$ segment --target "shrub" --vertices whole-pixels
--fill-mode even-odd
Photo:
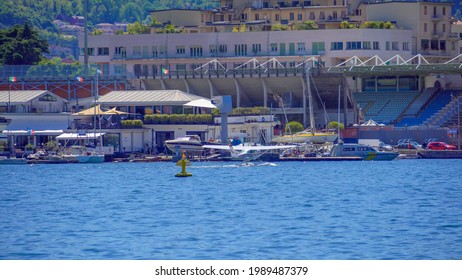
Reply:
[[[333,122],[329,122],[327,128],[330,129],[336,129],[341,128],[339,129],[344,129],[344,125],[341,123],[337,123],[339,122],[331,121]]]
[[[293,133],[291,134],[303,131],[304,128],[302,124],[296,121],[292,121],[285,125],[285,132],[287,133],[291,133],[289,132]]]

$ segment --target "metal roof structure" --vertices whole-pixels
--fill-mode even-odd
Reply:
[[[191,101],[205,98],[178,90],[129,90],[127,91],[112,91],[103,96],[99,98],[98,103],[100,104],[123,105],[183,105]]]
[[[384,61],[379,56],[374,56],[366,60],[362,60],[356,56],[352,57],[338,65],[329,67],[325,71],[329,73],[342,73],[348,76],[362,75],[363,76],[390,75],[399,75],[420,74],[424,75],[441,73],[454,74],[462,74],[462,54],[459,55],[443,63],[430,63],[420,53],[407,60],[398,55],[396,55],[389,59]]]
[[[17,104],[25,103],[30,102],[30,101],[46,94],[48,94],[58,99],[62,99],[64,102],[68,102],[67,101],[49,91],[45,90],[13,90],[9,91],[7,90],[5,91],[0,91],[0,104],[3,103],[7,103],[9,102]]]

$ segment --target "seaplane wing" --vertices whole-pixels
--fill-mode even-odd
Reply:
[[[265,146],[245,146],[241,145],[233,146],[231,144],[227,145],[203,145],[202,147],[206,149],[210,149],[223,150],[229,151],[231,155],[231,159],[236,160],[241,160],[245,162],[249,161],[256,160],[262,156],[266,152],[272,150],[276,150],[287,149],[297,147],[294,145],[287,145]]]
[[[229,151],[233,149],[236,151],[246,151],[253,150],[257,151],[278,150],[283,150],[298,147],[295,145],[282,145],[262,146],[248,146],[238,145],[234,146],[230,145],[204,145],[201,147],[208,149],[227,150]]]

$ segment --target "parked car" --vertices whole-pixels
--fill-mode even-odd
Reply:
[[[444,142],[432,142],[427,145],[427,149],[434,150],[454,150],[457,148],[453,145],[451,145]]]

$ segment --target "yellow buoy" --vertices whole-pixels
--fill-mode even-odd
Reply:
[[[182,158],[178,161],[176,165],[179,166],[181,166],[182,170],[181,173],[179,173],[175,174],[175,177],[187,177],[192,176],[192,174],[187,172],[186,171],[186,166],[191,164],[190,163],[187,159],[186,156],[186,155],[183,151],[182,156]]]

